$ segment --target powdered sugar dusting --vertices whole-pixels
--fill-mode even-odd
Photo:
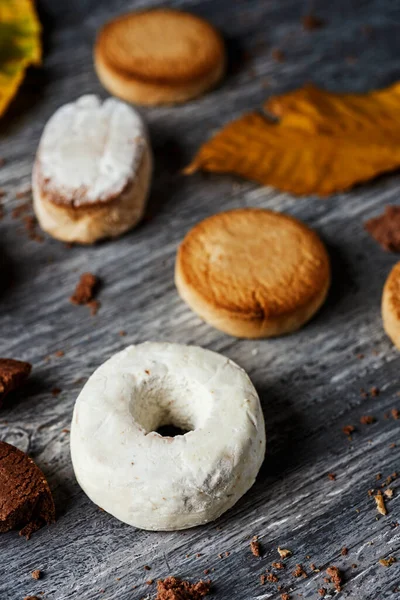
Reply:
[[[143,120],[135,110],[119,100],[110,98],[102,102],[96,95],[84,95],[76,101],[60,107],[50,119],[45,127],[39,146],[38,156],[40,161],[41,173],[46,187],[61,196],[65,202],[76,206],[86,203],[103,201],[120,193],[129,181],[134,178],[148,140]]]

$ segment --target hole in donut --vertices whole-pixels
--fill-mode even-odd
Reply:
[[[173,437],[186,434],[190,430],[185,430],[172,424],[167,424],[159,427],[156,432],[157,433],[163,437]]]
[[[131,395],[129,407],[131,415],[137,424],[144,430],[145,434],[156,433],[163,437],[173,437],[184,435],[201,427],[209,415],[211,407],[211,396],[208,390],[197,382],[167,374],[163,377],[151,376],[147,378],[131,391]]]

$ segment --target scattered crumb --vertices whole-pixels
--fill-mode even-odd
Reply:
[[[44,237],[38,234],[36,229],[38,224],[35,216],[31,215],[25,215],[22,219],[26,231],[28,235],[29,239],[40,243],[44,241]]]
[[[209,569],[207,568],[208,569],[204,569],[203,573],[205,574],[203,575],[208,575],[209,573]]]
[[[296,577],[301,577],[306,578],[307,576],[307,574],[301,564],[297,564],[294,573],[293,571],[293,576]]]
[[[255,557],[260,557],[261,555],[261,549],[260,544],[257,539],[253,539],[250,543],[250,549],[252,553]]]
[[[144,570],[148,571],[151,570],[151,567],[147,565],[145,565],[144,568]]]
[[[64,356],[64,354],[65,354],[63,350],[59,350],[55,352],[55,356],[60,357]]]
[[[372,397],[377,397],[379,395],[380,391],[378,387],[375,386],[370,389],[370,393]]]
[[[99,282],[97,277],[91,273],[85,273],[80,276],[80,279],[76,287],[74,294],[70,297],[70,301],[74,304],[79,305],[85,305],[92,301],[94,297],[96,286],[97,288]]]
[[[368,392],[365,391],[364,388],[360,388],[360,396],[365,399],[366,398],[368,397]]]
[[[375,479],[376,477],[377,482],[378,481],[382,478],[382,474],[381,473],[377,473]]]
[[[24,187],[19,189],[15,194],[15,197],[18,199],[24,198],[26,196],[32,193],[32,189],[30,185],[28,185]]]
[[[126,336],[126,331],[122,330],[120,330],[119,333],[120,336],[122,337]]]
[[[271,53],[273,60],[280,63],[285,61],[286,57],[284,52],[281,50],[277,48],[273,48]]]
[[[352,425],[347,425],[343,427],[343,431],[346,435],[350,435],[355,431],[355,427]]]
[[[210,581],[200,581],[194,584],[187,581],[181,580],[175,577],[168,577],[163,580],[158,580],[157,585],[157,595],[155,600],[200,600],[209,593],[211,585]]]
[[[42,575],[42,571],[38,569],[32,572],[31,575],[33,579],[38,580],[40,579]]]
[[[265,585],[266,581],[266,575],[262,574],[260,576],[260,581],[261,585]]]
[[[393,497],[393,489],[389,488],[385,490],[384,493],[385,496],[390,499],[391,498]]]
[[[363,415],[360,419],[360,423],[363,424],[371,424],[375,422],[376,421],[375,417],[374,417],[370,415]]]
[[[355,569],[356,567],[357,569],[357,564],[353,563],[351,566],[351,568]]]
[[[333,585],[334,584],[336,590],[339,592],[341,591],[342,577],[342,575],[338,567],[334,566],[332,566],[325,570]]]
[[[285,559],[286,558],[292,554],[292,553],[289,549],[285,549],[278,547],[277,550],[281,558]]]
[[[341,550],[341,554],[342,556],[346,556],[348,553],[348,549],[347,547],[343,547]]]
[[[380,493],[374,496],[374,497],[376,504],[377,509],[380,514],[385,515],[387,514],[387,510],[385,504],[384,498],[382,494]]]
[[[25,600],[41,600],[36,596],[28,596],[23,599]]]
[[[356,358],[360,360],[364,358],[364,354],[362,353],[358,353],[356,356]]]
[[[325,23],[324,21],[315,15],[311,14],[310,14],[303,16],[302,21],[303,29],[307,31],[311,31],[324,27]]]
[[[66,428],[65,428],[61,430],[63,431],[61,432],[66,433],[70,433],[70,430]]]
[[[275,574],[269,573],[268,575],[267,573],[266,580],[269,582],[273,583],[277,583],[279,580],[277,576]]]
[[[154,582],[154,580],[152,579],[150,579],[146,581],[147,586],[148,585],[152,585]]]
[[[384,212],[376,217],[370,219],[364,223],[364,228],[375,240],[383,249],[389,252],[399,252],[400,248],[399,224],[400,220],[400,207],[395,205],[386,205]]]
[[[327,593],[327,592],[326,588],[322,588],[318,589],[318,592],[321,597],[324,597]]]
[[[285,592],[281,594],[281,600],[291,600],[291,596],[287,593]]]
[[[99,301],[95,300],[92,300],[85,305],[90,308],[90,312],[91,316],[95,316],[97,313],[101,305]]]
[[[332,473],[328,473],[328,477],[331,481],[335,481],[336,479],[336,474]]]
[[[398,409],[394,408],[391,410],[391,414],[393,418],[393,419],[397,420],[400,419],[400,411]]]
[[[61,388],[55,387],[51,390],[51,392],[54,397],[58,396],[61,392],[63,390],[59,389]]]
[[[387,567],[389,567],[397,561],[396,557],[391,556],[387,558],[389,559],[379,559],[379,563],[384,566]]]
[[[285,567],[284,563],[280,562],[273,562],[272,565],[272,567],[278,570],[281,570],[285,568]]]
[[[230,552],[228,551],[226,551],[225,554],[226,557],[229,557],[230,556]]]

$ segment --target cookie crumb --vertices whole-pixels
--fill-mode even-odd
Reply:
[[[291,600],[291,596],[287,593],[285,592],[281,594],[281,600]]]
[[[383,249],[389,252],[400,252],[400,206],[392,205],[387,205],[385,208],[384,213],[374,218],[370,219],[364,223],[364,228],[375,240]]]
[[[374,496],[374,497],[376,504],[377,509],[380,514],[385,515],[387,514],[387,510],[385,504],[384,498],[382,494],[379,492],[378,494]]]
[[[209,593],[211,585],[210,581],[200,581],[194,584],[175,577],[168,577],[163,580],[158,580],[157,585],[157,595],[155,600],[200,600]]]
[[[327,592],[326,588],[322,588],[318,589],[318,594],[322,597],[324,597],[327,593]]]
[[[387,558],[389,559],[385,559],[383,558],[379,559],[379,563],[384,566],[387,567],[389,567],[397,561],[396,557],[391,556]]]
[[[292,553],[289,549],[285,549],[278,547],[277,550],[281,558],[285,559],[286,558],[292,554]]]
[[[394,408],[392,409],[391,410],[391,414],[393,418],[393,419],[397,420],[400,419],[400,411],[398,409]]]
[[[7,395],[9,393],[13,391],[22,385],[28,377],[33,366],[29,363],[17,360],[5,358],[3,359],[0,358],[0,407],[2,402],[2,401]]]
[[[306,572],[301,564],[296,564],[296,567],[294,572],[292,573],[294,577],[301,577],[306,578],[308,577]]]
[[[390,499],[393,497],[393,489],[389,488],[385,490],[384,493],[385,496]]]
[[[332,566],[325,570],[327,574],[330,579],[330,580],[335,587],[335,589],[339,592],[341,591],[342,579],[342,575],[338,567],[334,566]]]
[[[274,61],[281,63],[285,61],[286,58],[285,53],[281,50],[277,48],[273,48],[271,54],[272,57]]]
[[[38,569],[32,572],[31,575],[34,580],[38,580],[40,579],[42,575],[42,571]]]
[[[374,416],[368,415],[363,415],[362,417],[361,415],[360,422],[362,424],[371,424],[375,422],[376,420]]]
[[[267,573],[266,580],[269,582],[273,583],[277,583],[279,580],[277,576],[275,574],[269,573],[268,575]]]
[[[324,27],[325,23],[322,19],[312,14],[307,14],[309,15],[305,15],[302,19],[302,25],[304,30],[309,31],[313,31],[320,28]]]
[[[350,436],[355,430],[355,427],[352,425],[347,425],[342,428],[344,429],[342,429],[345,434]]]
[[[379,395],[380,391],[378,387],[375,386],[370,389],[370,393],[372,397],[377,397]]]
[[[146,581],[147,586],[148,585],[152,585],[154,582],[154,580],[152,579],[150,579]]]
[[[252,553],[255,557],[260,557],[261,555],[261,548],[260,544],[257,539],[257,537],[250,542],[250,549]]]
[[[273,562],[272,565],[272,567],[278,570],[281,570],[285,568],[285,567],[284,563],[280,562]]]
[[[80,278],[75,290],[74,294],[70,297],[70,301],[74,304],[79,305],[85,305],[89,307],[92,315],[96,314],[100,306],[99,301],[93,300],[99,283],[99,278],[91,273],[83,273]]]

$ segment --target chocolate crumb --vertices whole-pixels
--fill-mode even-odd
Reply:
[[[343,431],[346,435],[350,435],[355,431],[355,427],[352,425],[348,425],[343,427]]]
[[[148,571],[151,570],[151,567],[147,565],[145,565],[144,568],[144,570]]]
[[[2,401],[7,395],[7,394],[21,386],[30,374],[32,367],[30,363],[17,360],[4,358],[5,359],[0,359],[0,407],[2,402]]]
[[[363,415],[360,419],[360,423],[363,424],[371,424],[375,422],[376,421],[375,417],[374,417],[370,415]]]
[[[389,567],[397,561],[396,557],[391,556],[387,558],[389,559],[379,559],[379,563],[384,566],[387,567]]]
[[[336,590],[339,592],[341,591],[342,577],[342,575],[338,567],[334,566],[332,566],[325,570],[331,582],[334,584]]]
[[[260,543],[256,540],[258,539],[253,539],[250,543],[250,549],[252,553],[255,557],[260,557],[261,555],[261,550]]]
[[[281,570],[285,568],[285,567],[284,563],[280,562],[273,562],[272,565],[272,567],[278,570]]]
[[[98,278],[91,273],[85,273],[81,275],[81,276],[74,293],[70,298],[70,301],[74,304],[78,305],[82,305],[87,304],[92,301],[94,297],[95,289],[98,284]]]
[[[394,408],[391,410],[391,414],[393,418],[393,419],[397,420],[400,419],[400,411],[398,409]]]
[[[379,492],[378,494],[374,496],[374,497],[376,504],[377,509],[380,514],[385,515],[387,514],[387,510],[385,504],[384,498],[382,494]]]
[[[158,580],[157,585],[157,595],[155,600],[200,600],[209,593],[211,585],[210,581],[200,581],[194,584],[174,577],[168,577],[163,580]]]
[[[400,252],[400,206],[391,205],[387,205],[383,214],[369,220],[364,223],[364,228],[376,241],[383,249],[389,252]]]
[[[328,477],[331,481],[335,481],[336,479],[336,474],[332,473],[328,473]]]
[[[273,60],[280,63],[284,62],[286,58],[285,53],[281,50],[277,48],[273,48],[271,53]]]
[[[341,550],[341,554],[342,556],[346,556],[348,553],[348,549],[347,547],[343,547]]]
[[[307,574],[301,564],[296,564],[296,567],[294,573],[293,571],[293,576],[298,578],[299,577],[307,578]]]
[[[312,31],[324,27],[325,23],[322,19],[312,14],[308,14],[303,17],[302,20],[303,29],[307,31]]]
[[[31,574],[32,578],[36,580],[39,580],[41,578],[42,574],[41,570],[34,570]]]

